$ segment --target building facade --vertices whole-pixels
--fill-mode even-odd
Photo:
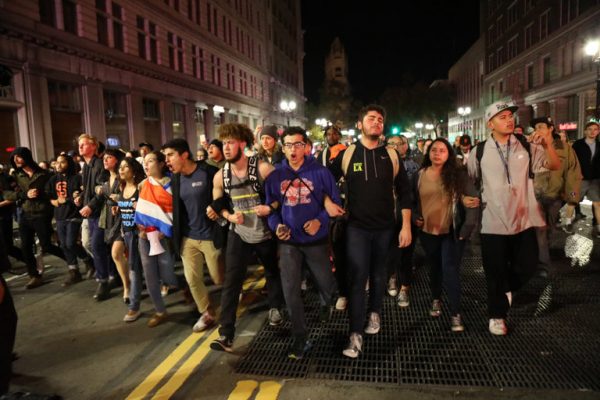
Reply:
[[[450,68],[448,75],[449,81],[455,91],[455,96],[457,109],[450,112],[448,118],[448,138],[452,141],[457,136],[468,134],[475,139],[481,139],[485,137],[485,126],[484,121],[485,105],[482,97],[485,66],[485,43],[483,38],[479,38],[461,58],[461,59]],[[458,113],[458,107],[466,108],[469,107],[471,111],[468,115],[463,116]]]
[[[186,138],[194,149],[215,136],[218,125],[227,122],[241,122],[253,128],[268,123],[283,124],[287,116],[277,107],[282,98],[296,101],[298,108],[291,117],[294,124],[302,122],[304,110],[302,58],[303,48],[299,1],[245,0],[23,0],[17,2],[0,0],[0,71],[4,70],[0,94],[0,162],[6,162],[10,148],[18,145],[30,147],[38,160],[49,159],[61,151],[74,149],[77,136],[82,132],[92,133],[109,146],[130,149],[145,141],[157,147],[172,137]]]
[[[480,4],[481,40],[484,48],[484,69],[480,86],[479,113],[474,107],[471,115],[466,118],[467,125],[481,123],[481,111],[488,105],[500,99],[511,99],[519,106],[518,123],[526,128],[533,117],[548,115],[554,119],[558,128],[566,130],[571,140],[583,136],[583,125],[595,115],[596,71],[591,59],[584,54],[584,47],[587,40],[600,38],[600,0],[504,0],[500,1],[482,0]],[[486,127],[481,125],[481,129],[473,128],[474,137],[485,137]],[[472,57],[472,48],[454,67],[469,63],[466,58]],[[465,97],[457,85],[457,107]],[[468,81],[461,71],[453,77],[455,81]],[[470,74],[469,69],[461,67],[465,74]],[[460,119],[453,115],[456,126]]]

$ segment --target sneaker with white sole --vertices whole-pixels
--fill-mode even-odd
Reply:
[[[397,303],[399,307],[408,307],[409,305],[409,296],[408,287],[402,287],[399,292],[397,299]]]
[[[123,320],[125,322],[133,322],[137,320],[141,315],[141,311],[137,310],[128,310],[128,311],[124,317]]]
[[[436,300],[433,300],[431,309],[430,310],[430,315],[433,317],[439,317],[441,314],[441,301],[438,299],[434,299]]]
[[[204,331],[210,327],[215,324],[215,320],[213,316],[212,316],[207,312],[206,312],[202,314],[202,315],[194,325],[193,327],[193,331],[194,333],[198,333]]]
[[[276,308],[271,308],[269,311],[268,315],[269,325],[273,326],[277,326],[281,324],[283,322],[283,318],[280,311]]]
[[[489,329],[490,333],[495,334],[493,335],[503,336],[507,334],[507,329],[506,324],[504,319],[490,319],[489,322]]]
[[[368,334],[372,335],[377,334],[380,330],[380,326],[381,322],[379,314],[375,312],[371,312],[369,315],[369,320],[365,329],[365,333]]]
[[[456,315],[451,317],[451,331],[454,332],[462,332],[464,331],[464,327],[460,313]]]
[[[209,345],[211,349],[218,351],[232,352],[233,340],[223,335],[218,338],[212,341]]]
[[[340,296],[337,300],[335,305],[335,309],[338,310],[345,310],[347,307],[347,301],[348,303],[347,297]]]
[[[350,358],[357,358],[362,351],[362,346],[363,340],[361,335],[357,333],[352,333],[350,336],[348,345],[343,351],[343,355]]]
[[[387,291],[390,297],[396,297],[398,294],[397,280],[395,276],[391,276],[388,282],[388,286]]]

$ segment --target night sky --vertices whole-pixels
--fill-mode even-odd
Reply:
[[[404,81],[421,81],[429,83],[436,79],[445,79],[449,69],[479,37],[479,0],[460,2],[442,0],[433,1],[419,0],[407,2],[398,0],[382,1],[302,0],[302,25],[305,32],[305,57],[304,62],[305,94],[309,102],[317,102],[318,90],[324,79],[324,61],[334,37],[339,36],[346,49],[349,62],[349,78],[353,95],[364,102],[376,101],[387,87],[400,85]]]

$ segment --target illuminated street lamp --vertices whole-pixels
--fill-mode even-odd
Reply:
[[[472,111],[470,107],[466,106],[468,107],[459,107],[457,111],[459,115],[461,115],[463,119],[463,124],[462,128],[463,134],[466,134],[467,133],[466,128],[466,118],[471,112]]]
[[[319,118],[315,120],[316,125],[320,126],[323,128],[327,127],[327,126],[331,125],[330,121],[329,121],[325,118]]]
[[[600,40],[594,40],[587,43],[584,48],[586,55],[590,56],[592,60],[596,66],[596,104],[595,117],[597,121],[600,120]]]
[[[279,106],[281,111],[283,111],[287,116],[287,125],[289,128],[290,122],[290,114],[295,110],[297,106],[296,102],[292,100],[290,101],[286,100],[282,100]]]
[[[419,133],[419,137],[423,136],[422,135],[421,130],[422,129],[424,125],[422,122],[418,122],[414,124],[415,128],[417,129]]]

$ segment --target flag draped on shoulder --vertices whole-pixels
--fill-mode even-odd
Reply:
[[[154,227],[167,237],[172,237],[173,215],[173,201],[170,181],[164,185],[158,182],[153,177],[148,177],[143,183],[139,193],[139,197],[135,213],[135,223],[141,225],[148,227]]]

